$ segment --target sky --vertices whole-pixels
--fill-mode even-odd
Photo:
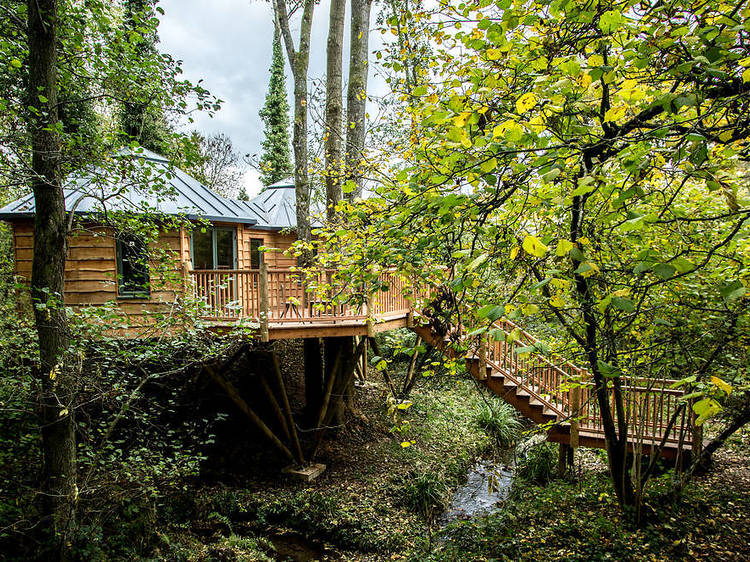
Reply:
[[[222,109],[212,118],[205,114],[194,115],[195,122],[185,127],[207,134],[222,132],[231,138],[236,149],[242,154],[259,154],[263,137],[263,126],[259,116],[267,92],[271,59],[273,31],[272,8],[270,2],[254,0],[161,0],[159,4],[165,11],[159,27],[160,49],[183,62],[184,77],[194,82],[203,79],[202,85],[215,96],[223,100]],[[324,78],[328,20],[328,2],[321,1],[314,10],[309,78]],[[261,187],[256,170],[248,170],[243,180],[249,196],[257,193]],[[382,90],[385,84],[373,76],[372,68],[369,81],[371,91]],[[292,88],[291,73],[286,63],[288,98],[292,107]],[[370,36],[371,51],[380,45],[380,33],[372,32]],[[348,12],[344,50],[344,74],[348,61]],[[299,31],[297,18],[293,18],[291,28],[296,42]],[[373,7],[371,22],[374,22],[377,8]]]

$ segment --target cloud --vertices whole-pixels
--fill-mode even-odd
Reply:
[[[202,85],[214,95],[223,100],[222,109],[212,118],[205,114],[193,115],[194,123],[186,125],[186,129],[196,129],[205,134],[223,132],[231,138],[237,150],[244,154],[259,154],[263,133],[263,126],[258,114],[263,105],[268,84],[271,59],[273,31],[271,3],[243,0],[161,0],[159,5],[166,11],[159,26],[160,48],[183,62],[184,77],[194,82],[203,79]],[[316,4],[311,40],[310,79],[320,78],[325,76],[325,56],[328,28],[328,3]],[[370,91],[382,95],[385,84],[370,69]],[[371,50],[379,48],[382,40],[379,33],[373,32],[370,36]],[[348,62],[348,13],[345,33],[344,62],[345,76]],[[287,89],[291,108],[293,99],[291,73],[287,62]],[[298,36],[298,21],[293,19],[292,32],[296,40]],[[376,20],[374,7],[371,21]]]

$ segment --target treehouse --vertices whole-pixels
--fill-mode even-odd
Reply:
[[[149,312],[166,312],[182,296],[196,298],[202,306],[200,315],[215,328],[227,330],[240,321],[257,322],[262,338],[275,339],[355,335],[406,325],[411,310],[403,292],[403,280],[393,273],[384,272],[378,284],[393,289],[379,292],[375,301],[361,289],[343,286],[323,294],[313,291],[314,286],[330,282],[332,271],[303,276],[293,270],[297,260],[286,252],[296,240],[295,184],[290,179],[273,184],[249,202],[221,197],[181,170],[170,166],[166,159],[145,149],[135,158],[129,158],[128,178],[141,176],[142,180],[103,180],[95,174],[74,178],[65,189],[66,208],[71,224],[65,267],[65,304],[75,309],[113,303],[128,319],[127,336],[140,336],[149,325]],[[31,194],[0,209],[0,219],[11,223],[16,275],[27,283],[31,276],[33,243],[34,199]],[[114,216],[155,216],[162,226],[157,239],[146,242],[121,227]],[[154,255],[161,256],[157,265]]]
[[[306,403],[319,403],[325,393],[328,397],[342,390],[332,382],[337,378],[350,382],[360,359],[362,375],[366,370],[366,341],[376,332],[407,326],[443,354],[465,364],[475,379],[531,420],[546,427],[548,440],[559,442],[569,451],[571,446],[605,447],[605,438],[590,374],[563,358],[543,354],[535,349],[535,338],[505,319],[490,325],[495,336],[465,334],[463,326],[452,326],[434,314],[439,298],[425,307],[425,296],[399,272],[384,270],[366,288],[331,271],[298,272],[295,259],[287,251],[295,241],[295,190],[291,180],[276,183],[248,202],[221,197],[153,152],[145,151],[135,160],[145,179],[124,190],[123,180],[96,181],[91,177],[78,177],[64,190],[70,225],[65,274],[65,304],[76,310],[103,305],[113,306],[131,320],[122,335],[136,338],[148,331],[150,312],[167,312],[184,297],[200,304],[200,314],[214,330],[227,331],[249,322],[262,341],[302,339],[305,343],[305,378],[316,381],[304,390],[315,397]],[[668,380],[648,380],[636,377],[623,382],[628,447],[674,457],[701,447],[702,437],[682,405],[683,391]],[[31,277],[33,242],[34,200],[29,195],[0,209],[0,218],[12,224],[16,274],[24,281]],[[142,215],[159,216],[159,235],[147,243],[127,230],[113,226],[108,219],[117,213],[133,220]],[[243,411],[249,412],[246,402],[219,372],[213,375]],[[291,458],[292,454],[265,424],[255,420],[268,437]],[[320,341],[325,349],[322,371]],[[162,255],[158,268],[153,256]]]

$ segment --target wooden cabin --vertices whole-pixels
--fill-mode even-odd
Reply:
[[[134,185],[121,193],[119,181],[103,186],[81,177],[73,179],[65,189],[66,207],[77,219],[69,237],[65,273],[65,304],[75,309],[113,303],[128,316],[132,336],[139,326],[148,326],[149,313],[167,310],[179,295],[187,292],[205,304],[202,316],[217,327],[228,327],[240,320],[265,321],[269,338],[320,337],[327,335],[357,335],[368,332],[367,319],[376,314],[386,323],[379,330],[405,325],[410,306],[404,295],[405,281],[384,271],[383,281],[393,285],[393,291],[383,295],[367,309],[367,296],[360,297],[363,307],[345,303],[341,296],[336,300],[310,296],[309,277],[305,282],[292,269],[297,261],[286,252],[296,239],[295,187],[291,179],[271,185],[249,202],[221,197],[183,171],[169,166],[168,160],[146,149],[137,155],[143,165],[149,167],[149,177],[159,177],[160,191],[169,193],[169,197],[156,197],[151,188]],[[0,209],[0,219],[11,223],[16,273],[23,281],[31,278],[33,243],[34,201],[31,194]],[[164,228],[148,252],[143,243],[131,235],[117,232],[100,218],[115,211],[131,213],[154,212],[188,221],[192,227]],[[158,268],[150,256],[156,253],[167,255]],[[120,193],[111,199],[108,193]]]

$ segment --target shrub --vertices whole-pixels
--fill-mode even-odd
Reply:
[[[510,447],[517,441],[523,428],[522,422],[520,421],[514,408],[507,403],[494,400],[493,401],[484,403],[477,409],[476,420],[477,424],[489,434],[495,438],[501,447]]]
[[[527,444],[525,447],[519,447],[518,456],[516,464],[516,475],[524,480],[539,484],[545,484],[551,480],[555,474],[557,459],[557,453],[554,445],[545,441]]]

